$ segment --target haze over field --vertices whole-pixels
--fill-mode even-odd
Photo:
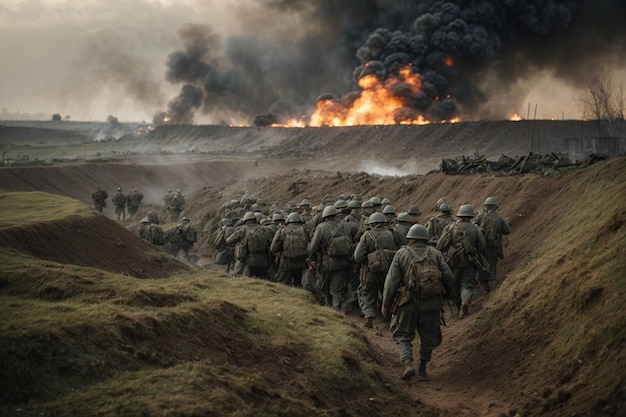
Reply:
[[[178,123],[218,123],[250,125],[259,115],[262,122],[298,117],[308,123],[320,96],[340,105],[340,112],[348,112],[357,96],[368,88],[362,82],[374,74],[401,104],[393,109],[392,121],[425,119],[431,120],[507,118],[516,112],[526,117],[528,103],[538,104],[537,118],[575,118],[581,115],[574,100],[595,76],[609,74],[619,81],[623,79],[626,6],[620,0],[512,1],[504,3],[482,0],[365,1],[243,0],[229,2],[214,0],[161,1],[135,0],[130,1],[4,0],[0,6],[0,52],[4,57],[0,79],[0,119],[19,113],[61,114],[75,120],[104,120],[112,114],[122,122],[171,120]],[[420,75],[418,86],[407,77],[393,78],[402,67]],[[354,124],[374,123],[358,118]]]

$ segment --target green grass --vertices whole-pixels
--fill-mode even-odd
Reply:
[[[571,403],[593,405],[596,400],[607,400],[626,385],[626,368],[618,364],[626,363],[626,350],[622,347],[626,336],[626,311],[623,307],[626,294],[626,282],[624,278],[626,245],[625,213],[626,195],[623,184],[626,180],[626,165],[619,159],[591,168],[585,173],[572,173],[565,193],[571,200],[563,202],[562,223],[545,241],[539,243],[527,265],[507,278],[499,290],[499,296],[489,301],[483,322],[501,322],[491,333],[495,343],[504,343],[512,335],[524,334],[528,345],[519,347],[527,357],[523,362],[536,382],[538,391],[544,385],[555,387],[554,391],[580,390]],[[530,402],[525,415],[546,412],[545,407],[563,412],[550,401],[559,402],[552,397],[534,403]],[[594,389],[580,389],[587,385]],[[533,346],[532,352],[525,346]]]
[[[24,226],[44,222],[59,220],[72,216],[86,216],[93,213],[93,209],[76,200],[66,197],[58,196],[40,192],[13,192],[11,193],[0,193],[0,229],[17,226]]]
[[[0,250],[0,275],[4,277],[0,289],[0,357],[5,361],[0,377],[2,403],[23,409],[26,415],[145,415],[315,415],[310,396],[322,398],[328,411],[341,406],[346,395],[380,396],[377,365],[370,361],[367,343],[351,325],[333,310],[315,305],[306,291],[254,279],[234,278],[202,272],[176,276],[166,279],[136,279],[105,272],[43,261]],[[28,272],[18,270],[20,265],[28,264]]]

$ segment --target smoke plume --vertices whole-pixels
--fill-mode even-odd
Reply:
[[[401,100],[403,107],[396,110],[394,118],[397,122],[420,115],[432,121],[448,120],[460,114],[465,119],[494,118],[505,116],[509,110],[501,106],[503,95],[511,108],[518,108],[522,97],[514,85],[540,71],[549,71],[572,86],[584,87],[597,72],[600,63],[623,64],[626,6],[619,0],[480,0],[374,1],[318,1],[314,6],[307,0],[276,0],[265,2],[266,11],[276,14],[278,20],[295,14],[308,30],[293,39],[239,36],[222,39],[207,25],[187,25],[179,31],[182,49],[168,55],[166,79],[172,84],[185,83],[180,96],[169,102],[167,115],[174,123],[191,123],[196,112],[213,115],[216,120],[233,120],[233,116],[246,123],[252,120],[258,125],[267,125],[310,114],[316,102],[323,107],[320,111],[347,111],[362,91],[358,83],[363,77],[373,75],[382,82],[398,76],[398,82],[389,83],[391,94]],[[399,74],[406,68],[421,77],[421,87],[417,92]]]

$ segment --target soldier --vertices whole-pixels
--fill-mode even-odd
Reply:
[[[289,214],[284,227],[279,228],[272,241],[270,249],[278,261],[276,280],[286,285],[298,287],[302,286],[303,271],[307,269],[306,257],[307,258],[308,235],[304,227],[304,223],[301,217],[298,213],[294,212]]]
[[[170,221],[177,221],[184,210],[184,206],[186,201],[180,190],[177,190],[173,197],[171,198],[168,206],[168,210],[170,214]]]
[[[243,227],[237,228],[233,234],[225,240],[228,246],[235,246],[235,258],[243,264],[242,274],[251,277],[257,277],[262,279],[269,280],[269,269],[271,265],[270,252],[271,237],[267,229],[261,226],[254,212],[248,211],[243,218]]]
[[[135,189],[127,196],[127,206],[128,212],[130,215],[134,215],[137,211],[144,197],[142,193],[138,192],[137,188],[133,188]]]
[[[369,200],[363,202],[361,206],[361,217],[357,234],[355,236],[355,241],[359,241],[361,237],[368,227],[369,216],[375,211],[372,204]]]
[[[336,220],[339,221],[343,221],[345,218],[349,213],[348,206],[346,201],[342,199],[340,199],[335,202],[333,206],[336,208],[337,212]]]
[[[400,246],[403,246],[407,244],[406,236],[410,228],[413,224],[412,220],[408,213],[402,212],[397,214],[397,221],[393,228],[397,233],[401,240]]]
[[[233,220],[229,218],[223,218],[221,221],[221,227],[217,231],[213,242],[213,246],[216,250],[215,259],[215,264],[222,265],[226,265],[227,272],[229,272],[232,259],[233,258],[232,249],[226,245],[226,241],[230,235],[234,234]]]
[[[387,205],[383,208],[382,212],[385,216],[387,220],[388,225],[392,225],[395,223],[396,217],[395,207],[391,205]]]
[[[443,203],[439,204],[439,209],[442,213],[437,216],[434,216],[429,219],[427,223],[427,229],[429,237],[429,243],[435,247],[444,228],[455,221],[451,214],[452,209],[450,204],[446,202]]]
[[[103,208],[106,207],[106,200],[108,197],[108,193],[104,190],[102,188],[99,184],[96,191],[92,193],[91,197],[94,203],[94,209],[99,212],[101,213],[103,212]]]
[[[312,218],[313,217],[311,211],[311,204],[309,200],[305,198],[304,198],[299,205],[298,210],[299,213],[301,217],[304,222],[305,223],[309,222]]]
[[[182,259],[189,262],[189,252],[197,240],[197,234],[195,226],[190,221],[187,217],[183,217],[180,224],[177,227],[174,232],[175,240],[178,244],[177,259],[182,251]]]
[[[364,317],[364,327],[370,328],[378,310],[379,293],[383,291],[386,275],[397,248],[393,233],[387,227],[387,220],[384,214],[376,212],[369,216],[369,229],[363,234],[354,252],[354,262],[361,264],[360,277],[360,284],[357,290],[359,305]]]
[[[146,234],[149,224],[150,223],[148,218],[146,217],[140,221],[140,225],[138,226],[137,231],[139,235],[139,237],[145,240],[146,238]]]
[[[360,210],[361,205],[357,200],[352,199],[348,204],[348,208],[349,212],[343,220],[348,224],[351,229],[351,233],[354,237],[357,234],[360,220],[361,219]]]
[[[317,273],[320,288],[326,297],[326,303],[338,311],[348,307],[343,304],[347,301],[346,293],[350,262],[353,252],[353,245],[349,227],[344,223],[340,223],[336,221],[337,210],[332,206],[327,206],[322,213],[322,222],[315,229],[311,242],[309,252],[310,265]]]
[[[390,312],[396,315],[392,322],[393,338],[398,347],[400,357],[405,369],[400,379],[410,380],[414,375],[412,342],[417,329],[420,339],[420,363],[417,381],[428,381],[426,370],[427,364],[431,359],[433,349],[442,343],[440,319],[444,294],[450,294],[453,283],[453,275],[440,252],[427,244],[428,236],[425,227],[421,225],[413,225],[407,234],[408,245],[398,250],[387,274],[384,286],[381,312],[384,317]]]
[[[510,226],[504,217],[497,212],[499,205],[497,199],[493,197],[488,197],[484,203],[485,209],[475,218],[474,222],[479,226],[485,237],[486,243],[485,256],[489,266],[490,275],[489,280],[483,280],[481,284],[486,293],[489,293],[491,287],[496,279],[498,259],[503,259],[502,235],[510,235],[511,231]]]
[[[417,205],[411,205],[407,210],[407,212],[411,218],[414,224],[420,224],[418,215],[419,216],[422,214]]]
[[[373,207],[373,211],[382,211],[382,202],[380,198],[376,196],[374,196],[369,199],[369,200],[372,204]]]
[[[125,210],[126,206],[127,198],[122,192],[121,188],[118,187],[116,192],[114,194],[112,201],[115,207],[116,220],[125,220]]]
[[[481,257],[483,257],[486,244],[484,236],[478,226],[470,221],[476,216],[472,205],[462,205],[457,212],[458,221],[452,223],[445,227],[437,243],[437,249],[444,253],[455,276],[454,295],[455,302],[459,310],[459,319],[467,316],[470,303],[477,295],[475,286],[478,267],[482,267]]]

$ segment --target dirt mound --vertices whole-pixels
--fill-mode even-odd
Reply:
[[[17,226],[0,229],[0,246],[38,258],[66,264],[86,266],[140,278],[159,278],[168,276],[182,269],[183,265],[131,233],[115,222],[101,215],[94,214],[88,217],[75,216],[67,219],[24,226]]]

